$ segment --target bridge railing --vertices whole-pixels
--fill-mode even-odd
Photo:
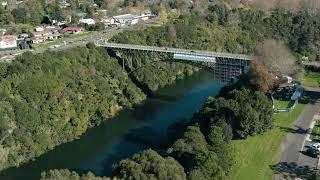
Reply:
[[[156,52],[174,53],[179,54],[184,54],[196,56],[218,57],[223,58],[228,58],[246,60],[252,60],[253,56],[246,55],[240,54],[223,53],[219,52],[214,52],[198,50],[191,50],[175,48],[160,47],[152,46],[148,46],[129,44],[109,43],[102,43],[98,45],[100,46],[110,48],[125,49],[138,50]]]

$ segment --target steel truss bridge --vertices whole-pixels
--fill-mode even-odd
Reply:
[[[228,82],[245,72],[248,68],[250,62],[253,58],[253,56],[246,55],[240,54],[222,53],[216,52],[195,50],[191,50],[175,48],[162,47],[148,46],[128,44],[110,43],[104,43],[102,44],[98,44],[98,46],[113,50],[128,50],[149,52],[153,52],[166,53],[172,55],[173,59],[184,61],[195,62],[199,62],[208,66],[212,68],[214,72],[215,77],[220,80]]]

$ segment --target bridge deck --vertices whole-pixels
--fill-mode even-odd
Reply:
[[[248,60],[248,61],[253,59],[253,56],[246,55],[240,54],[223,53],[207,51],[195,50],[191,50],[175,48],[160,47],[152,46],[135,45],[131,44],[108,43],[107,43],[105,43],[98,46],[108,48],[122,49],[137,50],[155,52],[161,52],[177,54],[185,54],[193,56],[215,57],[220,58],[228,58],[235,59]]]

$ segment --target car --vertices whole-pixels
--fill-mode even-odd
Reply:
[[[196,52],[192,50],[189,52],[194,53]]]
[[[320,155],[320,151],[318,149],[311,147],[312,148],[308,148],[306,151],[306,154],[310,156],[315,158],[318,157],[319,153]]]
[[[316,149],[320,151],[320,143],[318,142],[312,142],[311,145],[311,147]]]

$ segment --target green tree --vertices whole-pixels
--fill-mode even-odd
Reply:
[[[27,19],[26,20],[27,16],[27,10],[24,8],[19,8],[12,10],[12,12],[11,13],[14,18],[16,23],[26,23]]]
[[[29,22],[34,25],[36,25],[40,24],[43,19],[45,15],[44,9],[43,6],[40,1],[36,0],[28,0],[26,3],[28,15],[28,22]]]
[[[182,180],[186,179],[186,175],[182,166],[176,161],[172,157],[168,157],[164,158],[162,157],[156,152],[150,149],[134,155],[131,159],[123,160],[113,166],[113,175],[119,178],[127,179],[142,180],[158,179],[161,180],[171,179]]]

